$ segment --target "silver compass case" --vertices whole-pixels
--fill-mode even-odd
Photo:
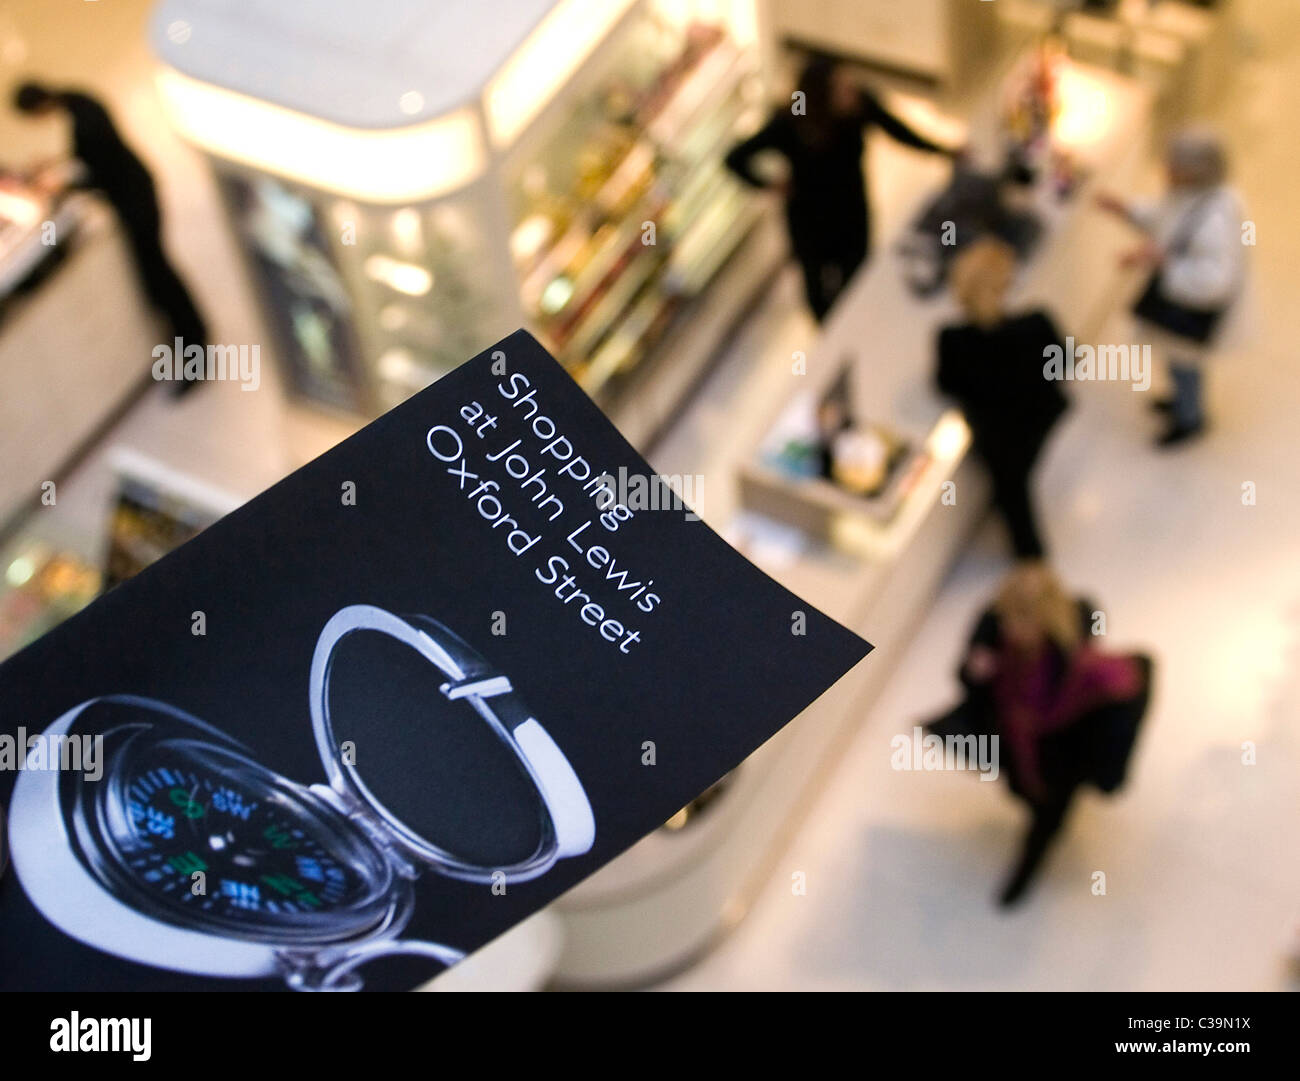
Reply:
[[[447,628],[427,617],[399,617],[372,605],[344,607],[326,623],[315,646],[310,675],[310,712],[315,739],[329,784],[304,785],[264,768],[231,736],[168,704],[137,696],[115,695],[92,699],[66,712],[46,729],[45,736],[98,736],[108,745],[104,777],[93,782],[76,773],[34,769],[20,773],[11,804],[9,830],[14,871],[34,906],[56,927],[90,946],[145,965],[215,977],[283,977],[295,989],[357,989],[361,982],[356,969],[377,956],[414,953],[450,966],[462,953],[442,944],[398,939],[414,911],[413,881],[424,867],[464,881],[525,880],[546,873],[558,859],[586,853],[594,842],[594,818],[581,783],[558,746],[522,703],[507,679]],[[228,773],[275,802],[278,812],[309,818],[315,835],[332,838],[338,855],[363,882],[344,910],[303,914],[299,919],[234,925],[198,910],[160,903],[134,880],[115,839],[126,833],[123,787],[132,770],[164,752]],[[477,862],[404,820],[380,778],[357,765],[366,758],[348,752],[337,686],[351,646],[369,640],[433,668],[437,689],[424,702],[404,702],[420,723],[481,724],[537,793],[539,840],[530,852],[502,865]],[[393,709],[392,688],[383,671],[362,673],[360,693],[380,711]],[[400,742],[419,744],[407,730]]]

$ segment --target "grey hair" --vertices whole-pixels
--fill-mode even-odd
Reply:
[[[1209,188],[1223,183],[1227,175],[1227,157],[1221,138],[1214,132],[1204,128],[1189,128],[1178,133],[1170,140],[1167,151],[1167,160],[1192,186]]]

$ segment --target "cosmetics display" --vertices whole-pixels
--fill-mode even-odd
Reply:
[[[623,43],[613,78],[573,108],[575,123],[564,127],[520,172],[512,197],[516,210],[511,249],[526,313],[541,338],[592,395],[598,398],[647,355],[684,302],[699,294],[756,220],[757,206],[722,166],[721,157],[750,106],[745,91],[751,68],[738,46],[716,24],[692,23],[682,33],[663,19],[650,16]]]
[[[17,651],[86,606],[99,595],[135,575],[193,537],[240,504],[242,500],[170,468],[153,458],[118,445],[109,452],[110,484],[104,516],[92,527],[77,529],[45,529],[43,506],[21,517],[13,538],[0,554],[0,660]]]

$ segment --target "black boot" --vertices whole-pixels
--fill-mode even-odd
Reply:
[[[1193,424],[1173,423],[1157,440],[1157,446],[1163,449],[1174,447],[1204,434],[1206,427],[1204,421]]]
[[[1174,386],[1174,394],[1168,412],[1171,422],[1170,427],[1156,440],[1159,448],[1170,448],[1181,444],[1201,434],[1206,427],[1202,404],[1203,378],[1200,368],[1193,364],[1171,363],[1170,373]]]
[[[1033,818],[1022,847],[1021,855],[1011,876],[1003,888],[998,899],[999,907],[1010,908],[1023,897],[1045,857],[1052,841],[1060,830],[1073,795],[1073,787],[1063,790],[1050,792],[1044,800],[1033,804]]]

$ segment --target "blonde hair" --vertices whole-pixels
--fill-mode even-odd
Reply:
[[[991,236],[984,236],[975,240],[954,258],[950,272],[950,281],[952,292],[969,316],[979,313],[979,299],[983,296],[996,295],[999,305],[1010,286],[1015,274],[1017,258],[1015,251],[1008,243]]]
[[[1020,564],[1003,580],[993,606],[995,612],[1001,619],[1013,614],[1035,622],[1053,642],[1068,655],[1079,646],[1082,636],[1078,607],[1075,601],[1045,563],[1033,561]]]

